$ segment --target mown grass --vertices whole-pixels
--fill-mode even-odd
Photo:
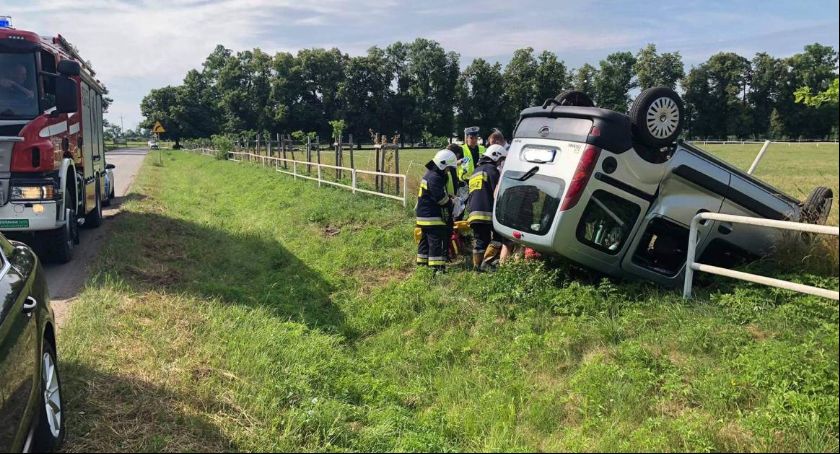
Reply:
[[[58,340],[65,389],[69,451],[386,451],[557,451],[838,451],[838,305],[832,301],[728,281],[707,281],[696,300],[684,303],[677,293],[645,284],[598,279],[563,264],[514,263],[491,275],[454,270],[440,277],[413,268],[412,213],[392,201],[363,197],[278,175],[270,170],[166,151],[163,167],[147,161],[94,268],[94,276],[74,305]],[[776,272],[797,281],[837,288],[838,277]]]

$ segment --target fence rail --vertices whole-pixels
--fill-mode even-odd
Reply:
[[[840,227],[836,227],[750,217],[707,212],[696,215],[691,222],[687,255],[685,279],[683,296],[687,299],[691,298],[694,272],[699,271],[790,290],[837,300],[840,300],[840,292],[830,290],[733,270],[699,263],[695,261],[699,224],[705,220],[709,220],[743,224],[803,232],[840,236]]]
[[[703,140],[697,139],[687,140],[685,141],[697,145],[757,145],[761,145],[765,143],[765,141],[755,140],[735,140],[713,139]],[[769,141],[773,144],[785,144],[789,145],[804,144],[813,144],[818,146],[823,145],[838,145],[839,141],[831,141],[816,140],[812,141]]]
[[[350,190],[354,193],[363,193],[401,201],[403,206],[407,206],[407,176],[402,174],[389,173],[363,170],[327,164],[261,155],[245,152],[228,152],[228,159],[235,162],[247,161],[252,162],[258,162],[267,167],[269,162],[273,162],[276,171],[283,174],[292,175],[295,179],[300,178],[315,181],[321,186],[325,184]],[[399,195],[390,194],[358,187],[358,174],[394,178],[401,181],[401,190]],[[323,170],[324,168],[339,171],[347,171],[351,176],[351,181],[349,185],[336,181],[325,179]],[[315,168],[317,177],[313,177],[309,172],[305,174],[298,171],[298,166],[302,166],[308,169]]]

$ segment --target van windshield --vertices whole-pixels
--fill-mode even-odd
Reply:
[[[496,218],[502,224],[513,229],[538,235],[546,235],[550,229],[560,204],[565,187],[565,183],[563,179],[541,175],[534,175],[524,181],[519,181],[527,172],[509,171],[504,174],[499,191],[499,196],[496,206]]]
[[[39,112],[38,94],[36,87],[35,55],[27,53],[0,53],[0,118],[7,119],[30,119],[36,117]]]

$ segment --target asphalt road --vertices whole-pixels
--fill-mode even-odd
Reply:
[[[70,263],[60,265],[48,264],[44,266],[51,297],[51,303],[55,314],[57,325],[62,325],[67,312],[67,307],[78,294],[85,282],[88,270],[88,265],[98,253],[104,239],[110,230],[109,218],[115,215],[119,210],[120,202],[127,194],[137,174],[148,151],[144,149],[120,149],[106,153],[106,163],[115,164],[115,198],[109,207],[104,207],[105,222],[97,229],[80,228],[80,244],[76,245],[73,259]]]

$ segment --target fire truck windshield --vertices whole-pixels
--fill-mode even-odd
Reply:
[[[35,66],[35,55],[26,53],[0,53],[0,118],[7,119],[30,119],[36,117],[39,113],[39,105]]]

